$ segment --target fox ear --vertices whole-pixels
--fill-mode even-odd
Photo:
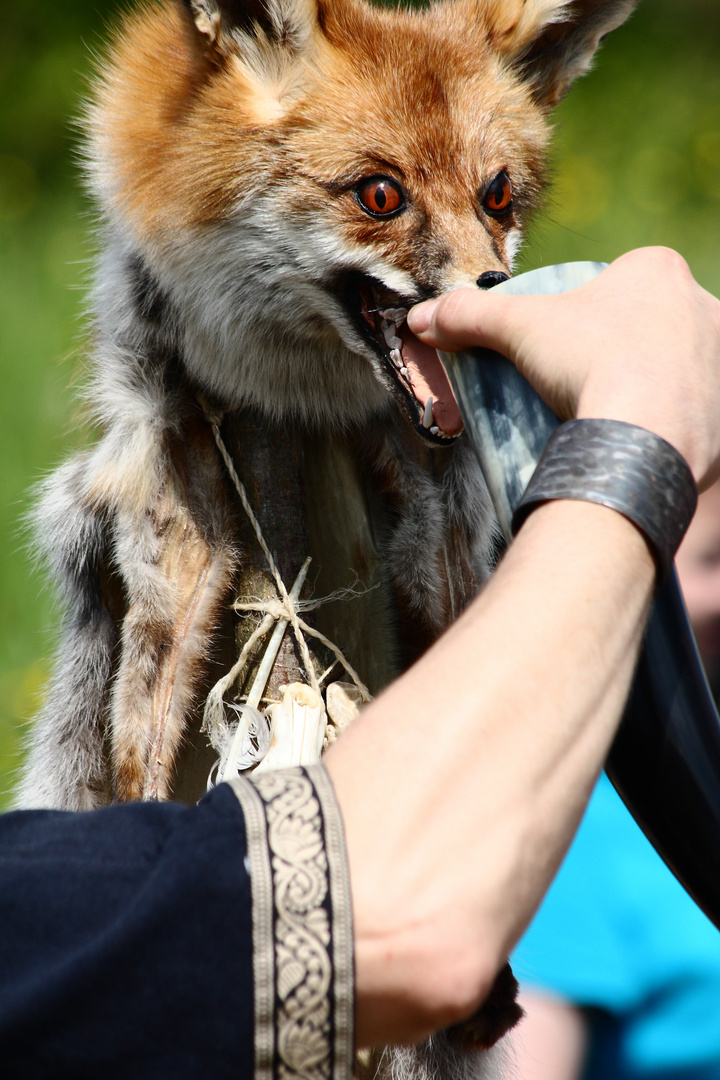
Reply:
[[[602,39],[626,20],[639,0],[486,0],[486,16],[491,43],[501,52],[509,56],[532,88],[536,100],[545,107],[555,106],[565,94],[574,80],[590,68],[594,55]]]
[[[310,27],[316,19],[316,6],[314,0],[183,0],[193,19],[198,30],[212,46],[224,51],[234,31],[252,32],[259,28],[272,40],[278,41],[291,48],[300,45],[306,40]]]

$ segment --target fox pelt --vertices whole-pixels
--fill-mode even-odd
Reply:
[[[627,17],[636,0],[447,0],[423,10],[390,10],[355,0],[169,0],[143,5],[125,18],[101,67],[86,114],[88,178],[101,215],[101,251],[95,285],[90,400],[102,435],[98,443],[60,468],[46,483],[37,516],[40,543],[66,609],[62,638],[46,705],[34,725],[17,805],[82,809],[113,798],[168,797],[188,718],[204,687],[240,561],[236,500],[197,399],[200,393],[225,412],[250,407],[270,429],[292,423],[347,434],[368,478],[393,509],[380,551],[406,642],[405,663],[437,636],[485,579],[493,556],[493,513],[439,362],[401,324],[408,305],[460,285],[490,285],[510,273],[527,220],[542,194],[549,114],[576,77],[587,70],[600,40]]]
[[[40,544],[66,609],[61,641],[44,708],[33,726],[17,806],[86,809],[114,799],[171,797],[188,724],[212,681],[243,557],[238,505],[201,402],[226,415],[244,411],[280,440],[287,424],[346,440],[365,480],[390,510],[378,543],[406,664],[442,631],[486,579],[495,554],[495,520],[446,378],[434,353],[415,340],[403,321],[409,305],[458,286],[490,286],[510,274],[528,219],[543,194],[550,113],[575,78],[586,71],[601,39],[626,19],[636,0],[448,0],[421,10],[391,10],[356,0],[159,0],[126,15],[101,66],[85,116],[88,179],[100,213],[100,254],[94,288],[90,400],[100,440],[58,469],[44,485],[37,517]]]

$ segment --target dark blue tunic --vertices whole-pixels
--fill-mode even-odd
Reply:
[[[322,869],[327,863],[326,832],[313,782],[304,770],[283,770],[260,795],[248,780],[218,786],[195,807],[141,802],[87,813],[28,811],[0,815],[0,1078],[76,1080],[212,1080],[301,1075],[304,1062],[282,1061],[282,1038],[293,1034],[293,1020],[282,1013],[304,976],[288,991],[282,963],[298,960],[288,950],[288,928],[295,936],[306,917],[316,927],[320,908],[333,928],[332,890]],[[334,999],[337,989],[333,977],[321,991],[325,998],[300,1020],[311,1031],[314,1016],[322,1050],[311,1071],[328,1078],[346,1076],[353,1036],[346,1015],[353,993],[343,981],[343,1020],[338,1024]],[[309,857],[319,886],[304,910],[278,901],[273,881],[306,881]],[[313,843],[290,862],[269,834],[298,835],[298,820]],[[317,949],[333,972],[337,944],[331,934]],[[353,963],[346,947],[349,906],[344,915],[342,964]],[[254,822],[246,828],[247,809],[255,807]],[[334,1052],[342,1044],[342,1062]]]

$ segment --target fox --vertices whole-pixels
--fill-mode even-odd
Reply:
[[[85,810],[117,800],[183,797],[182,760],[198,741],[200,708],[234,634],[231,606],[248,559],[247,529],[214,434],[237,419],[247,448],[264,439],[281,463],[286,432],[335,441],[353,464],[368,505],[379,506],[380,525],[370,531],[382,592],[378,651],[394,654],[385,671],[404,669],[439,636],[488,579],[499,553],[498,534],[490,500],[438,355],[411,334],[404,317],[410,305],[459,287],[489,288],[511,275],[526,231],[547,190],[551,114],[576,79],[588,71],[602,39],[627,19],[638,0],[446,0],[403,10],[356,0],[146,0],[123,17],[97,73],[84,114],[86,177],[98,211],[98,257],[92,292],[87,403],[100,437],[44,480],[35,516],[39,547],[64,609],[60,640],[44,706],[32,725],[16,806]],[[409,1050],[410,1072],[436,1075],[431,1053],[421,1068]]]

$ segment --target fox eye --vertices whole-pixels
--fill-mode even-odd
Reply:
[[[482,200],[482,206],[485,212],[492,216],[502,216],[507,214],[512,210],[513,200],[513,194],[511,182],[506,172],[503,170],[496,176],[487,189]]]
[[[404,194],[396,181],[387,177],[372,177],[362,181],[355,192],[358,201],[363,210],[373,216],[380,217],[389,217],[401,210],[405,204]]]

